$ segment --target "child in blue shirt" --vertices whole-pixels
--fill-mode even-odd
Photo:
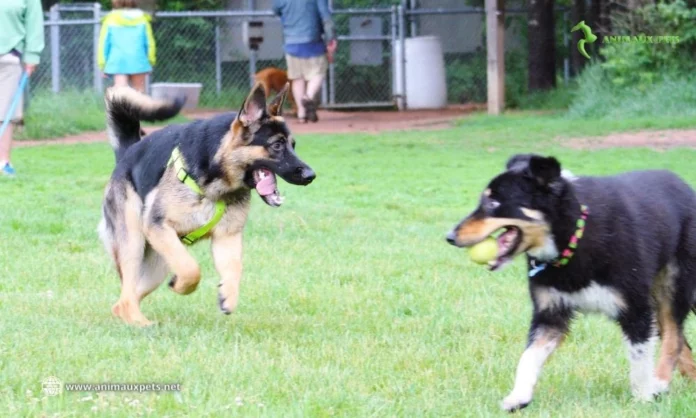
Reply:
[[[98,61],[100,68],[104,74],[114,76],[114,86],[130,85],[140,92],[145,92],[145,85],[146,75],[151,72],[156,62],[156,46],[150,22],[151,17],[137,7],[137,0],[112,0],[113,11],[104,18],[101,30],[98,54]]]

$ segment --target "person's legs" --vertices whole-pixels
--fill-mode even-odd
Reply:
[[[22,67],[19,58],[11,54],[0,55],[0,124],[4,121],[10,108],[18,88],[22,73]],[[22,119],[23,115],[23,98],[20,97],[15,111],[13,115],[8,115],[11,121],[7,126],[0,139],[0,174],[14,175],[14,170],[11,165],[11,152],[14,129],[13,123]]]
[[[128,86],[129,84],[128,75],[118,74],[117,74],[113,76],[114,82],[113,86],[118,87]]]
[[[134,74],[130,75],[130,85],[136,90],[142,93],[145,93],[146,87],[146,73],[141,73],[143,74]]]
[[[10,157],[12,144],[13,132],[13,123],[9,123],[0,140],[0,166],[5,165],[3,164],[10,161]]]
[[[127,80],[132,88],[144,94],[146,93],[146,79],[147,73],[142,73],[140,74],[133,74],[126,76]],[[147,133],[141,126],[140,133],[140,137],[146,137]]]
[[[297,106],[297,119],[303,120],[306,116],[306,110],[302,100],[305,95],[306,87],[306,83],[304,79],[301,78],[292,80],[291,84],[291,88],[294,100]]]
[[[297,110],[296,115],[299,121],[306,121],[306,109],[302,102],[302,98],[304,97],[306,90],[306,83],[303,76],[302,59],[291,56],[286,54],[287,72],[287,76],[291,83],[291,88],[292,96],[296,105]]]
[[[307,116],[308,120],[314,122],[318,121],[316,110],[317,106],[317,96],[322,86],[323,82],[328,66],[328,62],[326,56],[321,56],[317,57],[313,57],[306,60],[304,73],[308,83],[306,92],[306,96],[302,98],[303,105],[306,109]]]
[[[322,86],[324,79],[324,73],[315,75],[308,81],[306,93],[308,98],[312,100],[316,100],[319,92]]]

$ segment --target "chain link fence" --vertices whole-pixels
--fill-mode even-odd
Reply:
[[[406,8],[386,0],[373,1],[368,8],[348,9],[336,0],[333,4],[333,15],[339,46],[334,63],[330,65],[321,96],[322,105],[329,108],[392,107],[406,105],[404,64],[395,51],[402,50],[405,37],[434,35],[439,38],[444,54],[448,100],[450,104],[486,101],[485,11],[481,8],[462,7],[459,0],[419,0],[418,7]],[[157,63],[148,83],[198,83],[202,86],[199,108],[230,108],[238,105],[247,93],[256,72],[267,67],[286,68],[280,20],[270,12],[270,0],[255,0],[255,9],[243,10],[249,6],[244,0],[229,0],[229,10],[202,12],[157,12],[152,22],[157,48]],[[96,56],[101,20],[105,13],[96,2],[54,6],[46,16],[45,25],[46,46],[42,55],[42,61],[31,81],[30,95],[73,90],[100,94],[112,81],[103,78],[97,67]],[[505,36],[507,77],[519,77],[509,85],[526,86],[526,46],[523,41],[526,28],[526,15],[523,9],[508,9]],[[257,49],[250,49],[245,39],[255,29],[264,37]],[[565,34],[566,11],[558,11],[557,24]],[[566,51],[561,49],[559,56],[567,56]]]

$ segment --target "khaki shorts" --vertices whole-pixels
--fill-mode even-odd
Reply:
[[[288,78],[291,80],[300,79],[309,80],[318,76],[324,76],[328,68],[328,61],[325,55],[308,58],[299,58],[285,54],[288,70]]]
[[[22,71],[21,63],[19,57],[11,54],[0,55],[0,121],[4,121],[20,82]],[[23,116],[23,94],[16,108],[14,116],[11,120],[14,122],[21,120]]]

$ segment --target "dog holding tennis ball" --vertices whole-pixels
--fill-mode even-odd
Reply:
[[[487,264],[492,261],[497,257],[498,253],[498,245],[497,240],[489,236],[488,238],[473,246],[468,251],[470,259],[474,262],[481,265]]]
[[[696,363],[684,332],[687,316],[696,310],[696,191],[675,173],[667,170],[641,170],[606,176],[575,176],[562,170],[560,162],[552,156],[517,154],[509,159],[501,173],[491,179],[480,195],[477,207],[454,227],[446,237],[449,244],[470,249],[472,261],[487,264],[491,271],[499,270],[518,256],[526,256],[529,295],[531,299],[532,313],[525,349],[518,363],[513,388],[500,404],[505,411],[514,411],[530,405],[544,363],[569,333],[571,323],[578,312],[603,314],[618,324],[622,331],[628,355],[630,388],[635,400],[649,402],[668,389],[676,371],[696,381]],[[655,361],[656,342],[658,335],[662,342],[656,366]]]

